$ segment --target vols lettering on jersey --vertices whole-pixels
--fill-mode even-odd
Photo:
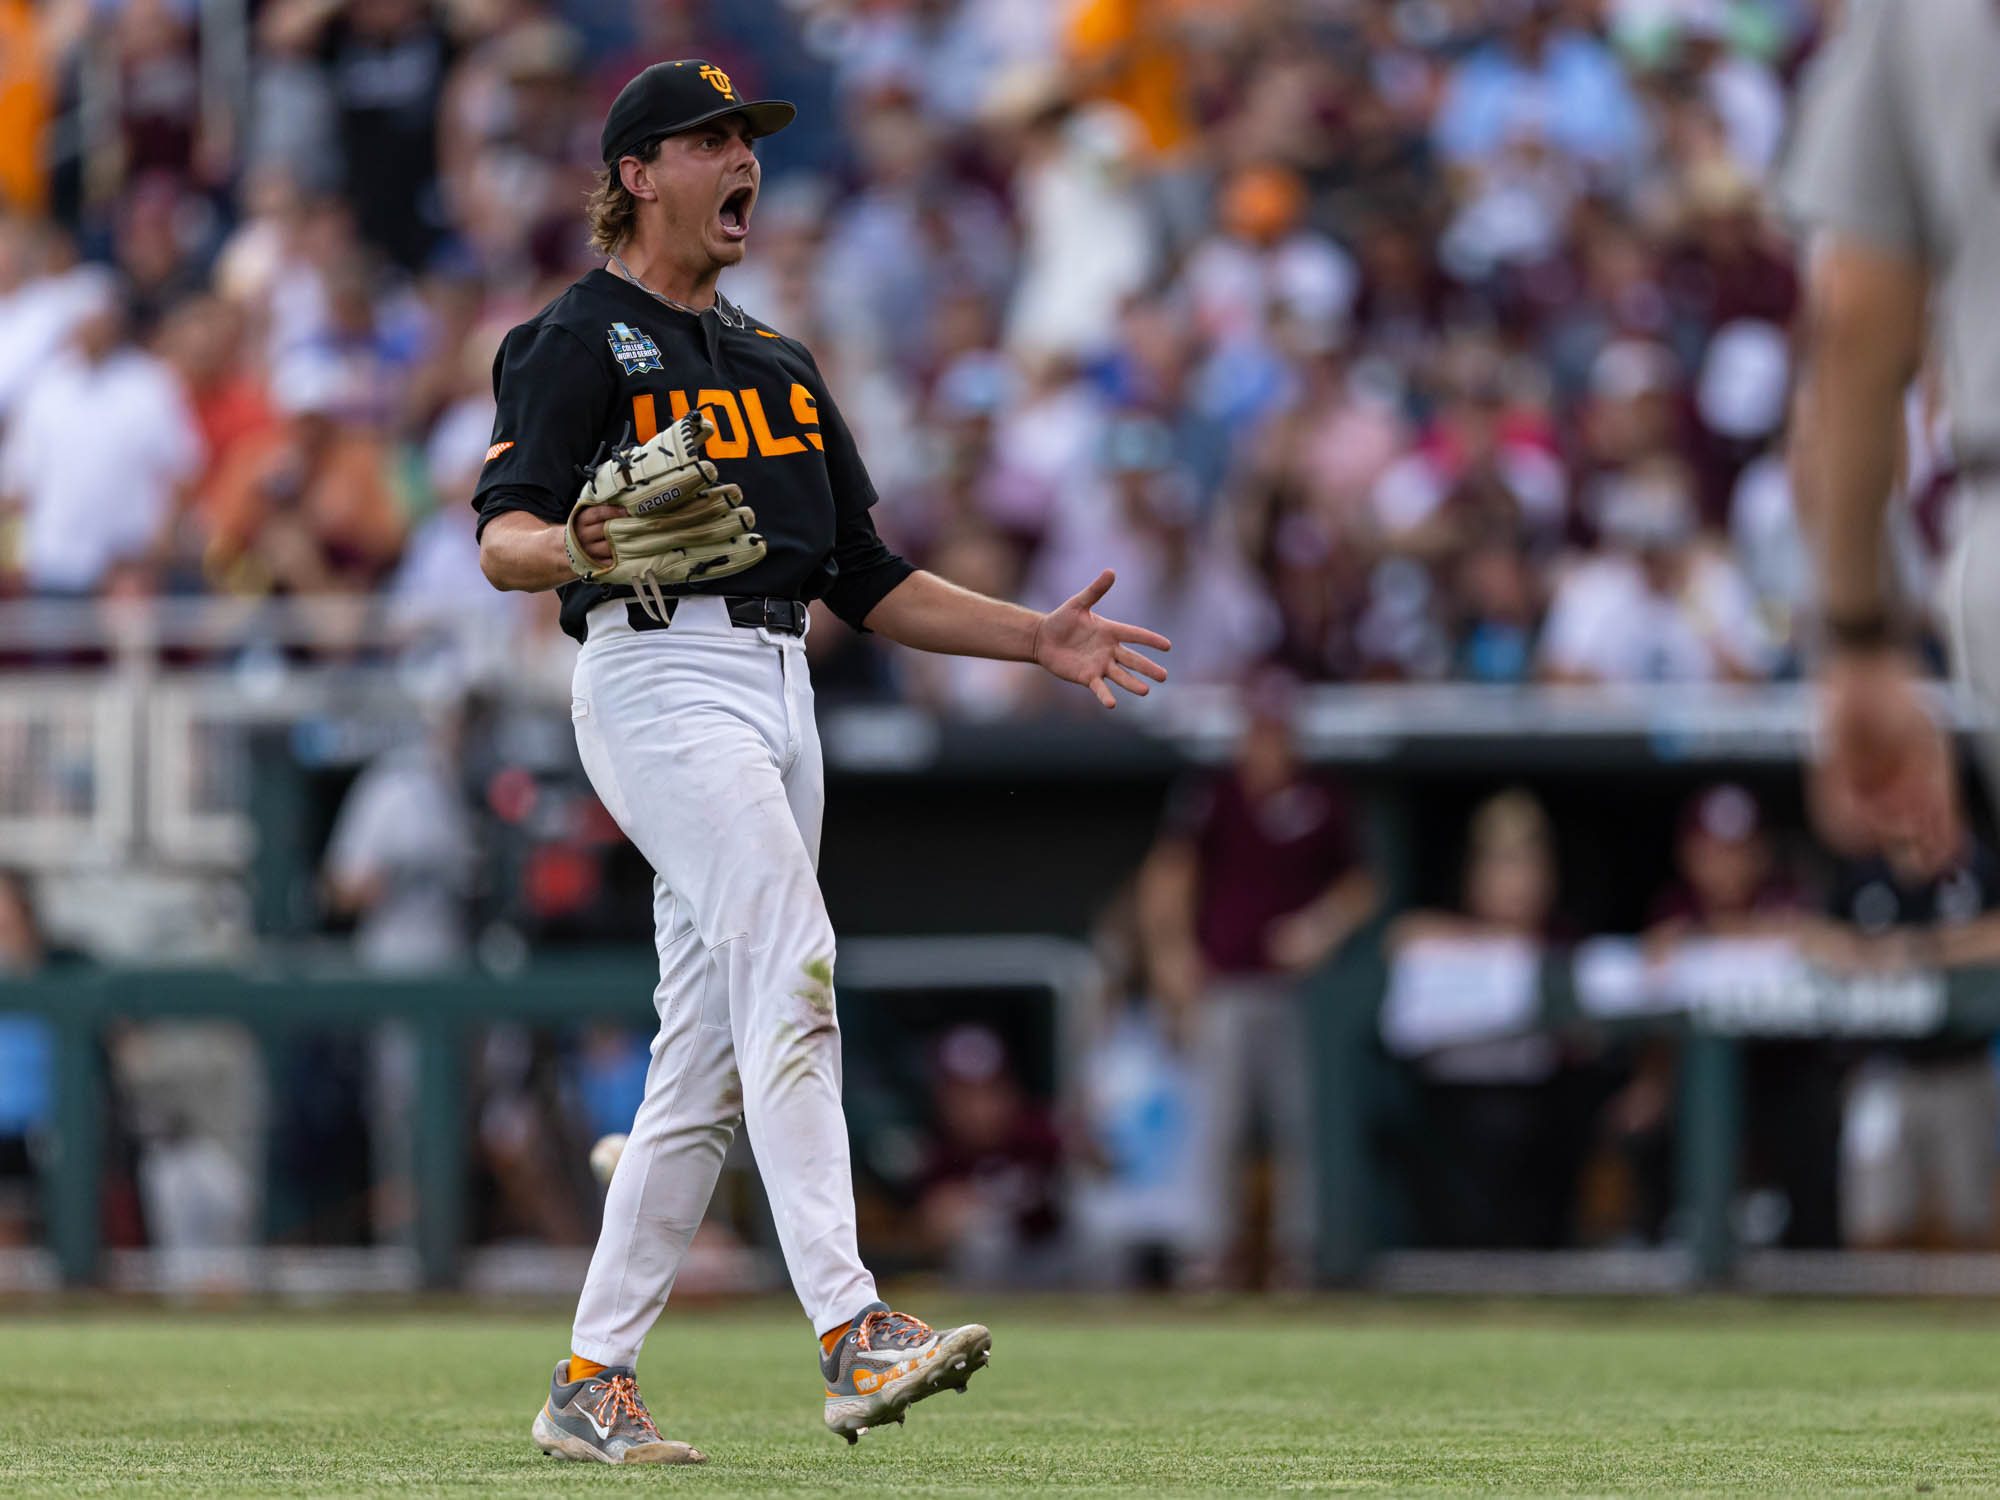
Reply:
[[[835,613],[855,626],[911,569],[881,544],[868,513],[876,497],[850,434],[809,351],[721,301],[698,315],[667,305],[607,270],[584,275],[536,317],[509,332],[496,359],[494,445],[473,499],[484,521],[515,508],[555,523],[565,519],[592,460],[628,442],[642,441],[699,406],[716,428],[704,451],[725,483],[740,485],[767,545],[763,561],[742,573],[669,591],[825,600]],[[581,640],[590,607],[630,590],[579,581],[562,587],[564,627]]]
[[[760,457],[775,458],[824,449],[816,403],[804,384],[794,382],[781,410],[788,409],[793,420],[805,429],[794,436],[774,433],[760,393],[752,387],[736,391],[704,389],[691,393],[678,389],[667,392],[671,421],[684,417],[694,405],[707,411],[717,430],[706,446],[705,455],[714,461],[746,456],[752,443]],[[641,393],[632,399],[634,431],[638,441],[647,441],[659,431],[658,407],[654,393]]]

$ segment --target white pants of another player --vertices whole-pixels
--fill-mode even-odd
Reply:
[[[1943,572],[1936,598],[1937,613],[1944,626],[1954,674],[1961,686],[1969,688],[1986,711],[2000,720],[2000,481],[1962,485],[1957,501],[1962,521],[1959,537]],[[2000,733],[1989,731],[1976,736],[1975,743],[1989,791],[2000,796]]]
[[[668,630],[634,632],[621,602],[597,607],[575,669],[572,717],[583,765],[601,801],[655,870],[654,909],[661,977],[654,996],[659,1021],[643,1100],[607,1194],[603,1225],[578,1308],[572,1352],[606,1364],[631,1364],[662,1307],[708,1202],[739,1119],[747,1124],[795,1291],[818,1332],[837,1327],[877,1296],[858,1256],[832,979],[834,937],[815,876],[823,806],[823,768],[802,639],[731,624],[719,598],[681,600]]]

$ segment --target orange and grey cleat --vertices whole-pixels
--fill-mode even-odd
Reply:
[[[902,1422],[909,1405],[945,1389],[963,1392],[970,1377],[990,1362],[991,1336],[987,1327],[975,1323],[938,1331],[917,1319],[876,1302],[864,1311],[821,1359],[826,1389],[825,1420],[828,1427],[852,1444],[871,1427]]]
[[[687,1443],[663,1438],[638,1393],[633,1371],[628,1367],[609,1367],[592,1377],[569,1382],[567,1359],[556,1366],[549,1396],[532,1424],[532,1438],[543,1451],[556,1458],[612,1464],[692,1464],[705,1462],[705,1455]]]

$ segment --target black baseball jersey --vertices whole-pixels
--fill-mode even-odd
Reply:
[[[769,550],[755,568],[666,590],[670,596],[703,593],[825,600],[836,615],[858,629],[866,615],[913,570],[881,542],[868,512],[877,495],[815,362],[804,346],[769,329],[721,299],[699,315],[672,308],[622,278],[598,268],[584,275],[534,318],[510,331],[495,359],[494,384],[498,408],[492,439],[473,500],[482,527],[498,513],[521,509],[550,522],[565,523],[593,458],[624,441],[645,440],[693,407],[705,408],[717,430],[705,449],[724,482],[739,484]],[[576,581],[560,586],[562,628],[582,641],[587,611],[606,599],[632,596],[631,588]]]

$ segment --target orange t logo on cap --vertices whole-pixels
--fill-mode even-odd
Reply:
[[[720,93],[726,97],[733,97],[733,86],[726,73],[712,64],[703,64],[699,76],[709,83]]]

